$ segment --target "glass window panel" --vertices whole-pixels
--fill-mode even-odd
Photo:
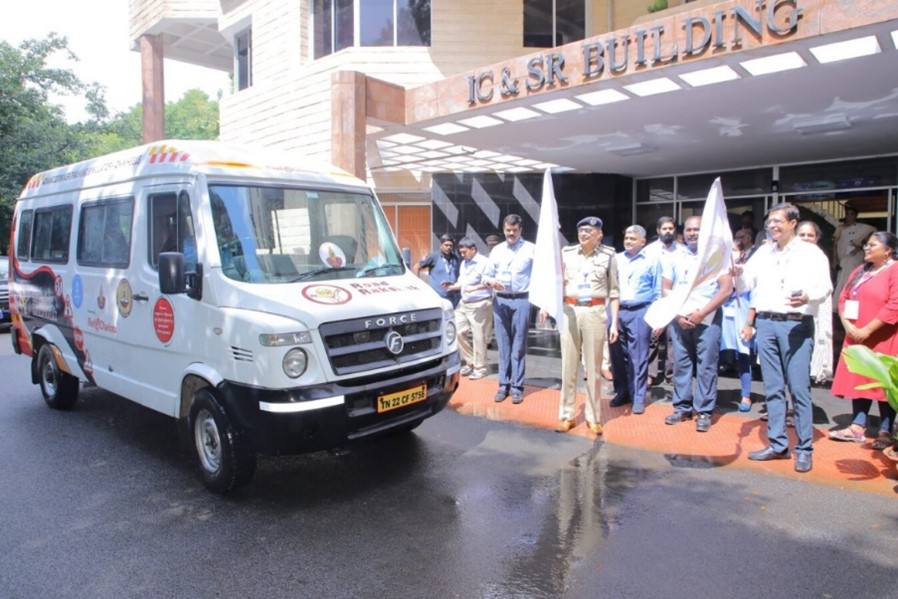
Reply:
[[[649,243],[653,241],[657,238],[657,222],[660,217],[665,216],[674,217],[675,211],[675,207],[673,203],[667,202],[640,206],[636,212],[636,224],[640,225],[646,229],[646,242]]]
[[[312,8],[313,14],[313,37],[314,55],[315,59],[328,55],[333,52],[332,9],[332,0],[313,0]]]
[[[636,198],[637,203],[645,202],[674,201],[674,181],[673,177],[663,177],[665,178],[648,179],[638,180]]]
[[[247,30],[236,35],[236,53],[237,71],[236,75],[237,81],[237,89],[242,90],[247,88],[252,84],[251,61],[251,31]]]
[[[556,45],[563,45],[575,41],[584,39],[585,35],[585,11],[584,0],[556,0]]]
[[[367,0],[359,4],[360,36],[360,46],[392,46],[394,37],[394,27],[393,12],[394,0]]]
[[[821,190],[839,190],[887,186],[894,186],[898,177],[898,159],[891,157],[790,166],[780,168],[780,192],[807,192]]]
[[[336,0],[335,30],[334,37],[334,51],[338,51],[354,45],[354,17],[353,0]]]
[[[553,47],[553,27],[552,0],[524,0],[524,32],[523,47]]]
[[[397,37],[397,45],[402,46],[430,46],[430,31],[431,4],[430,0],[397,0],[397,18],[398,22]]]
[[[17,257],[24,260],[30,259],[29,251],[31,246],[32,225],[33,217],[33,210],[23,211],[20,217],[18,243],[16,253]]]

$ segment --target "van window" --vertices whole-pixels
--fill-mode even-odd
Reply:
[[[31,255],[33,260],[38,262],[59,263],[67,263],[68,259],[72,217],[72,205],[63,205],[50,208],[35,210],[34,217],[34,234]]]
[[[84,204],[81,209],[81,216],[79,221],[78,242],[76,255],[79,265],[125,268],[129,265],[133,209],[133,197],[124,199],[106,200]]]
[[[33,210],[26,210],[21,213],[19,218],[18,237],[16,249],[16,254],[19,259],[24,260],[29,260],[30,256],[30,249],[32,233]]]
[[[185,257],[185,267],[187,271],[196,271],[197,253],[192,213],[189,202],[189,195],[185,190],[177,194],[173,192],[150,194],[148,198],[150,215],[149,224],[149,261],[154,268],[158,268],[158,257],[161,252],[181,252]]]
[[[349,278],[400,275],[406,270],[385,218],[375,198],[371,194],[341,191],[289,188],[272,186],[247,186],[212,184],[209,189],[214,231],[223,273],[230,278],[246,282],[271,283],[285,283],[322,278]]]

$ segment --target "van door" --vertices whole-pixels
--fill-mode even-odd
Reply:
[[[185,255],[186,270],[194,272],[201,257],[198,253],[189,191],[183,186],[166,185],[145,188],[139,196],[140,207],[143,214],[139,227],[143,251],[135,252],[135,269],[130,291],[133,308],[128,323],[134,326],[133,337],[140,348],[138,353],[140,366],[135,375],[139,380],[143,390],[141,403],[153,409],[173,416],[177,416],[181,380],[184,370],[200,351],[197,345],[201,340],[188,329],[188,323],[199,321],[202,303],[183,294],[163,296],[159,290],[158,275],[158,257],[161,252],[181,252]]]

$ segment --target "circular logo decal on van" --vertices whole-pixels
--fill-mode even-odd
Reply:
[[[73,278],[72,283],[72,290],[71,297],[75,308],[80,308],[82,304],[84,292],[83,282],[80,274],[76,274]]]
[[[302,289],[302,295],[307,299],[316,303],[333,305],[344,304],[348,302],[352,297],[349,291],[339,287],[331,285],[312,285]]]
[[[127,318],[130,314],[132,307],[132,292],[131,287],[127,279],[122,279],[119,284],[116,293],[116,299],[118,308],[120,313],[123,318]]]
[[[166,344],[170,342],[173,337],[175,322],[172,305],[168,299],[164,297],[160,297],[155,303],[153,311],[153,325],[157,337],[162,343]]]
[[[344,252],[337,244],[328,241],[321,244],[319,248],[319,257],[321,261],[332,268],[338,268],[346,265],[346,257]]]

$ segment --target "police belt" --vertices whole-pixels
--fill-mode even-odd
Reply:
[[[571,305],[584,307],[591,306],[605,305],[605,298],[593,298],[585,300],[580,299],[575,297],[564,297],[564,302]]]

